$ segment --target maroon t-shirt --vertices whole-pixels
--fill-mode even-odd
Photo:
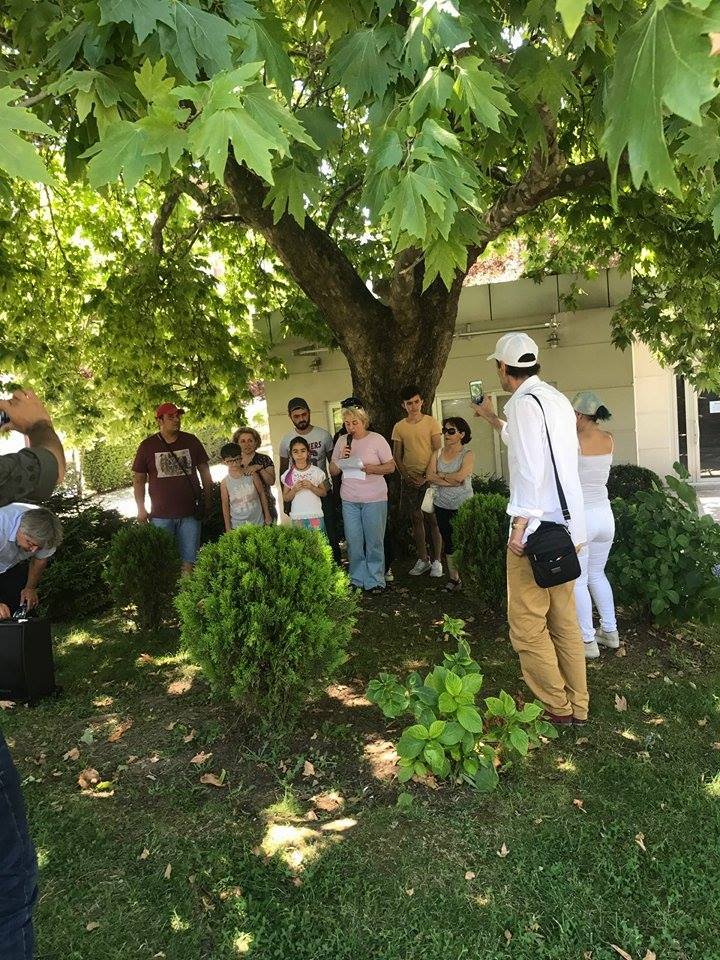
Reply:
[[[168,444],[159,433],[148,437],[141,442],[132,465],[133,472],[148,474],[151,515],[158,518],[175,519],[191,516],[195,513],[195,502],[200,493],[200,485],[197,473],[197,466],[209,462],[208,455],[199,439],[194,435],[181,431],[175,441]],[[170,451],[172,450],[192,480],[193,486]]]

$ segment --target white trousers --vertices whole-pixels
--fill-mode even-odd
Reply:
[[[615,525],[610,503],[596,506],[586,507],[587,542],[579,554],[581,572],[580,576],[575,582],[575,595],[577,615],[584,642],[589,643],[595,639],[592,607],[593,601],[597,609],[602,629],[608,631],[618,630],[612,588],[605,573],[605,568],[614,537]]]

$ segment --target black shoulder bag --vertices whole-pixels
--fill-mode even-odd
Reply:
[[[194,516],[198,521],[202,522],[205,516],[205,506],[199,486],[195,484],[191,475],[185,468],[182,462],[178,457],[162,435],[158,434],[179,467],[183,474],[190,484],[194,500]]]
[[[530,561],[535,581],[540,587],[549,588],[578,579],[581,571],[577,553],[566,525],[553,522],[541,521],[539,527],[526,538],[526,553]],[[565,521],[569,521],[571,517],[559,478],[545,413],[539,399],[534,394],[530,394],[540,407],[545,427],[560,505]]]

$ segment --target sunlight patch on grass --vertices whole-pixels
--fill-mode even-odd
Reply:
[[[254,941],[254,938],[252,934],[247,932],[240,932],[234,939],[232,945],[235,952],[239,955],[244,955],[248,954]]]
[[[175,932],[184,932],[190,929],[190,923],[188,920],[184,919],[175,911],[172,916],[170,922],[171,929]]]
[[[49,850],[45,847],[36,846],[36,852],[38,867],[41,870],[47,867],[50,861],[50,855]]]
[[[341,702],[343,706],[356,708],[361,707],[370,707],[371,703],[364,695],[352,687],[345,685],[333,684],[327,688],[326,692],[328,696]]]
[[[369,765],[374,777],[378,780],[387,782],[393,779],[397,772],[398,755],[392,742],[384,739],[376,739],[366,744],[363,749],[363,756]]]
[[[80,629],[76,629],[67,634],[57,647],[62,651],[66,648],[88,646],[92,648],[98,647],[104,643],[106,638],[96,634],[92,634],[86,630]]]
[[[264,812],[269,821],[288,820],[302,815],[302,810],[300,805],[293,793],[289,788],[282,799],[267,807]]]
[[[574,762],[568,759],[558,757],[556,761],[556,765],[557,769],[563,772],[568,773],[577,773],[577,768]]]
[[[342,835],[357,825],[357,821],[351,818],[342,818],[330,822],[316,829],[291,823],[270,823],[259,849],[266,858],[279,857],[291,871],[298,873],[320,856],[330,843],[342,842]]]
[[[708,795],[714,798],[720,798],[720,773],[717,773],[710,781],[705,784],[705,790]]]

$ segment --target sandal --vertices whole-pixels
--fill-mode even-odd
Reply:
[[[443,590],[445,592],[456,592],[462,590],[462,581],[458,579],[459,580],[450,580],[444,585]]]

